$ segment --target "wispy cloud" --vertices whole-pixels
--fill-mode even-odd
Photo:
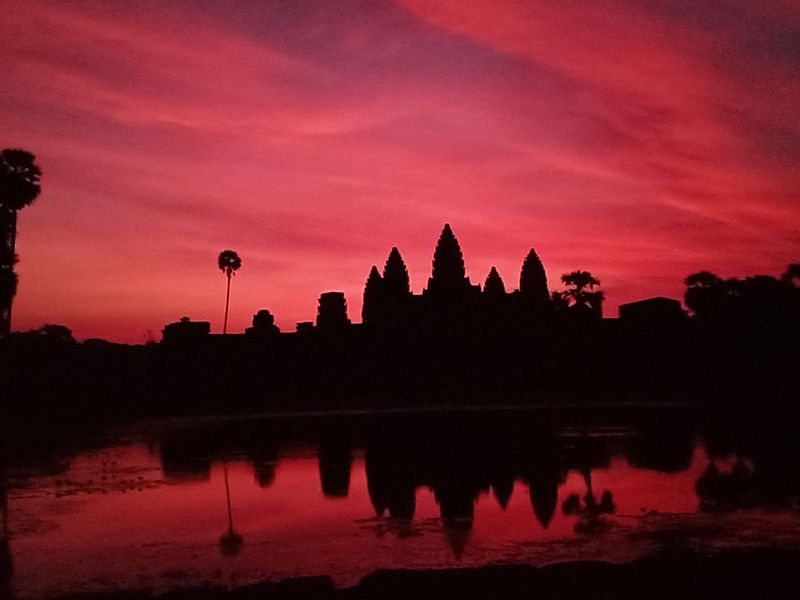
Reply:
[[[17,328],[61,320],[81,334],[136,341],[182,314],[218,321],[222,280],[214,265],[217,251],[233,246],[245,259],[235,285],[233,327],[243,328],[256,308],[270,307],[284,328],[313,317],[317,295],[328,289],[343,289],[355,314],[369,265],[383,262],[390,245],[400,245],[418,290],[429,273],[431,252],[443,221],[452,222],[463,244],[471,276],[480,282],[493,264],[512,285],[528,247],[537,246],[555,283],[561,271],[577,267],[593,270],[608,288],[611,314],[616,303],[652,293],[679,295],[684,274],[706,267],[728,274],[779,269],[795,256],[800,238],[800,104],[800,12],[795,2],[733,0],[722,6],[681,1],[630,0],[625,2],[451,1],[236,2],[38,2],[7,1],[0,27],[0,56],[7,74],[0,96],[3,146],[26,146],[39,156],[45,172],[42,200],[22,214],[19,239],[21,286],[15,310]]]

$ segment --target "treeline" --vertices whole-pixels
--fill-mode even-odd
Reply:
[[[685,281],[687,288],[684,298],[685,304],[693,313],[696,318],[703,321],[723,323],[733,327],[754,322],[765,323],[797,322],[800,318],[800,263],[794,263],[789,265],[780,277],[765,275],[754,275],[743,279],[735,278],[724,279],[708,271],[698,272],[687,277]]]
[[[37,425],[77,417],[86,422],[141,416],[250,411],[278,411],[442,405],[581,404],[662,400],[717,404],[794,405],[800,388],[796,365],[800,364],[800,280],[797,265],[791,265],[781,277],[758,276],[724,280],[706,272],[687,277],[686,303],[693,316],[668,322],[607,319],[573,319],[554,311],[552,318],[511,330],[464,326],[449,330],[400,329],[391,331],[366,326],[330,331],[265,336],[210,336],[189,344],[124,346],[96,340],[77,344],[65,326],[48,325],[37,331],[9,335],[0,341],[0,409],[8,420]]]

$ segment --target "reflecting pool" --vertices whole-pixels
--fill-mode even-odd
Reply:
[[[633,423],[576,423],[547,421],[535,413],[495,415],[418,414],[219,419],[143,423],[112,431],[87,446],[46,459],[7,464],[3,487],[2,574],[6,587],[19,597],[37,597],[78,591],[149,588],[159,590],[211,582],[232,585],[304,575],[330,575],[338,585],[351,585],[375,569],[461,566],[518,562],[541,564],[577,559],[630,560],[669,543],[711,550],[742,545],[799,545],[800,468],[774,445],[731,445],[724,436],[708,436],[683,419],[655,418]]]

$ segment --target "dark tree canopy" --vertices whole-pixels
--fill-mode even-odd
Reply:
[[[553,297],[554,304],[558,307],[565,308],[581,313],[585,313],[597,317],[602,317],[602,306],[605,296],[604,291],[594,288],[600,286],[600,281],[587,271],[576,270],[562,275],[561,280],[569,288],[560,292],[554,292]]]
[[[460,246],[449,224],[445,224],[434,253],[433,264],[432,281],[445,287],[461,285],[465,278],[465,264]]]
[[[493,297],[505,295],[506,291],[503,281],[495,266],[492,266],[490,271],[485,281],[484,288],[484,293]]]
[[[224,250],[219,254],[218,261],[218,268],[229,278],[237,272],[241,267],[242,261],[238,254],[232,250]]]
[[[734,323],[751,323],[755,321],[784,321],[800,319],[800,264],[790,264],[780,278],[767,275],[756,275],[740,279],[735,278],[723,279],[707,271],[699,272],[688,276],[685,280],[687,287],[684,297],[685,304],[698,319],[709,321],[721,320]]]
[[[520,276],[520,291],[523,296],[545,303],[549,300],[546,273],[541,260],[534,249],[531,248],[523,263]]]
[[[394,246],[390,252],[384,267],[383,276],[383,287],[386,294],[390,297],[395,298],[409,295],[411,293],[409,275],[406,266],[398,249]]]
[[[685,280],[685,285],[692,287],[709,287],[717,284],[723,281],[716,275],[708,271],[701,271],[687,276]]]
[[[687,287],[684,297],[684,301],[687,307],[697,316],[704,319],[713,317],[713,313],[721,308],[723,297],[727,292],[727,284],[719,277],[708,271],[702,271],[687,276],[684,283]]]
[[[788,265],[785,271],[782,275],[782,279],[787,282],[795,286],[800,286],[800,263],[793,263]]]
[[[587,287],[591,289],[600,285],[600,281],[593,277],[590,272],[577,270],[572,272],[562,275],[561,279],[563,284],[573,286],[578,292],[582,292]]]
[[[40,192],[40,182],[41,170],[37,164],[35,155],[22,149],[4,149],[0,154],[0,207],[10,210],[17,211],[32,203],[38,196]]]
[[[52,340],[64,342],[74,343],[75,340],[70,329],[64,325],[56,324],[46,324],[34,331],[35,333]]]
[[[551,295],[550,300],[554,308],[558,310],[564,310],[569,308],[569,299],[565,296],[563,292],[553,291]]]
[[[17,290],[18,279],[13,270],[18,258],[15,252],[17,224],[17,212],[32,203],[40,193],[40,181],[41,171],[35,160],[35,155],[22,149],[6,149],[0,152],[0,335],[11,331],[11,312],[13,300]]]

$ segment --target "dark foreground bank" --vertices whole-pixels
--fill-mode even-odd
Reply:
[[[431,570],[395,570],[379,571],[367,576],[357,586],[337,590],[329,577],[310,577],[261,583],[230,590],[220,586],[211,586],[177,589],[158,595],[146,590],[96,594],[87,593],[65,596],[59,600],[85,600],[105,598],[116,600],[143,600],[155,598],[162,600],[194,599],[201,600],[296,600],[451,599],[518,599],[528,598],[565,600],[570,598],[710,599],[762,598],[767,599],[795,599],[800,593],[800,551],[761,549],[729,551],[710,556],[701,556],[685,550],[667,549],[654,555],[625,564],[598,562],[576,562],[537,567],[526,565],[499,565],[476,568]]]

